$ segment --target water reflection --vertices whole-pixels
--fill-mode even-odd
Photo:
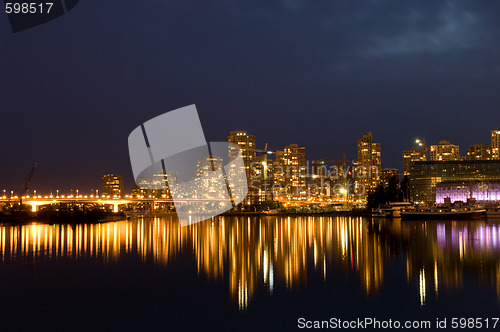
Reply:
[[[359,278],[362,290],[369,296],[375,296],[384,287],[384,266],[392,261],[404,261],[408,283],[417,285],[420,304],[424,306],[430,297],[438,299],[440,290],[453,291],[462,289],[465,270],[473,273],[474,281],[495,286],[500,295],[500,225],[481,221],[465,222],[431,222],[367,221],[361,218],[321,217],[220,217],[183,228],[172,218],[142,219],[99,224],[61,225],[33,224],[25,225],[0,225],[1,264],[5,265],[15,261],[35,263],[46,260],[91,258],[107,263],[128,255],[138,256],[141,262],[167,265],[183,250],[193,251],[197,272],[213,280],[228,280],[231,297],[240,309],[245,310],[259,289],[272,294],[277,286],[290,289],[307,284],[308,277],[321,278],[326,282],[330,276],[344,275],[344,278]]]

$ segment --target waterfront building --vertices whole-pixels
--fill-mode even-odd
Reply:
[[[389,180],[394,177],[397,179],[399,184],[399,170],[395,168],[383,168],[385,169],[381,169],[380,176],[381,184],[382,182],[385,187],[388,187],[389,184]]]
[[[176,173],[170,173],[166,174],[158,172],[150,176],[138,177],[137,180],[137,184],[138,188],[133,187],[133,192],[131,193],[134,197],[138,196],[142,196],[144,198],[171,198],[171,193],[168,184],[168,180],[170,180],[172,184],[175,184],[177,179]]]
[[[278,195],[283,194],[295,198],[305,195],[307,190],[305,186],[307,173],[305,155],[305,147],[300,147],[296,144],[292,144],[284,147],[283,151],[276,151],[276,159],[274,165],[274,185],[277,190]]]
[[[460,160],[459,147],[460,146],[452,144],[446,140],[439,141],[439,145],[432,145],[430,151],[431,161],[453,161]]]
[[[357,186],[365,186],[361,192],[367,193],[376,188],[376,187],[380,181],[381,157],[381,147],[380,143],[374,143],[372,133],[370,132],[357,141],[358,158],[355,167],[363,171],[356,173],[363,174],[357,178]]]
[[[253,191],[258,197],[257,201],[260,202],[273,200],[272,182],[273,166],[273,160],[269,159],[267,153],[263,153],[263,154],[256,156],[255,161],[253,164],[251,174],[252,172],[252,177],[250,181],[250,186],[253,187]]]
[[[140,187],[136,185],[132,188],[130,195],[131,197],[136,198],[142,198],[143,194],[143,193]]]
[[[236,144],[240,147],[245,166],[247,173],[247,178],[250,178],[251,174],[251,164],[255,161],[256,155],[256,139],[254,135],[250,135],[245,131],[231,131],[228,137],[228,142]]]
[[[494,182],[443,182],[436,185],[436,204],[444,204],[446,198],[450,198],[451,203],[458,201],[466,202],[470,199],[474,199],[478,203],[489,203],[500,202],[500,181]]]
[[[115,197],[122,197],[123,195],[123,181],[122,176],[118,175],[111,174],[107,174],[102,177],[102,195],[106,196]]]
[[[403,174],[404,176],[408,176],[410,171],[411,164],[414,162],[419,161],[425,161],[427,160],[427,156],[425,150],[418,147],[414,147],[414,148],[404,151],[403,152]]]
[[[475,144],[470,146],[465,159],[470,160],[491,160],[491,151],[491,146],[486,144]]]
[[[272,164],[272,171],[271,169],[272,177],[272,185],[273,197],[280,198],[285,195],[284,182],[285,184],[285,173],[283,165],[284,150],[278,150],[274,152],[275,158]]]
[[[493,130],[491,133],[491,143],[492,155],[492,159],[496,160],[500,160],[500,130]]]
[[[310,190],[311,194],[319,198],[324,198],[330,196],[333,182],[330,176],[331,171],[323,160],[313,161],[312,166],[309,177]]]
[[[190,193],[192,198],[203,199],[210,199],[221,200],[226,197],[227,193],[226,181],[222,172],[223,166],[223,158],[210,156],[202,159],[198,161],[195,173],[193,177],[194,185],[190,187]],[[221,186],[222,182],[225,186]]]
[[[231,131],[228,137],[228,142],[230,143],[237,144],[240,148],[245,167],[248,184],[248,194],[246,198],[242,203],[248,205],[252,204],[256,204],[259,202],[260,190],[260,184],[253,181],[255,177],[256,151],[256,139],[254,135],[250,135],[245,131],[239,130],[237,131]],[[231,159],[233,157],[230,155]]]
[[[411,167],[409,179],[410,185],[410,200],[413,202],[422,202],[428,204],[432,204],[436,202],[436,188],[439,184],[441,188],[455,187],[459,184],[462,186],[491,186],[500,181],[500,161],[496,160],[463,160],[459,161],[430,161],[414,162]],[[493,199],[494,196],[489,196]],[[440,196],[439,199],[444,198]]]

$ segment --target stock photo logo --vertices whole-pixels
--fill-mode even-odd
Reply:
[[[191,105],[165,113],[147,121],[133,130],[128,137],[129,154],[133,173],[136,184],[141,188],[152,191],[162,191],[171,198],[181,225],[185,226],[211,218],[231,209],[243,201],[248,193],[248,186],[245,167],[241,149],[238,145],[225,142],[213,142],[207,143],[195,105]]]
[[[14,33],[29,29],[51,21],[63,15],[73,9],[78,4],[80,0],[53,0],[47,1],[33,0],[15,1],[4,0],[5,6],[5,12],[8,16],[11,28]]]

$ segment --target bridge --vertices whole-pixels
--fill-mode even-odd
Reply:
[[[22,201],[22,204],[30,206],[32,212],[37,212],[40,206],[63,203],[64,204],[95,204],[112,206],[113,212],[120,212],[120,205],[145,203],[150,204],[151,210],[155,210],[158,204],[171,204],[172,207],[175,201],[171,198],[141,197],[134,197],[131,195],[126,195],[123,197],[113,197],[104,195],[100,196],[96,195],[58,195],[39,195],[31,196],[27,195],[22,197],[14,196],[9,197],[5,196],[0,196],[0,205],[15,205]],[[282,199],[275,199],[286,206],[320,204],[318,205],[356,203],[354,202],[347,202],[343,200],[329,198],[321,199],[316,198],[292,199]],[[221,202],[224,200],[216,199],[196,199],[192,198],[190,199],[176,200],[176,203],[187,204],[194,202]]]
[[[86,195],[76,196],[71,195],[67,196],[62,195],[60,196],[44,196],[40,195],[38,196],[25,196],[21,197],[15,196],[10,197],[0,196],[0,205],[5,204],[15,205],[22,201],[22,204],[30,206],[32,212],[37,212],[40,205],[41,206],[61,203],[72,204],[90,204],[109,205],[113,206],[113,212],[119,212],[119,206],[121,205],[137,203],[149,203],[154,210],[158,204],[172,204],[175,202],[170,198],[156,198],[152,197],[148,198],[138,197],[134,197],[127,195],[123,197],[118,197]],[[177,199],[175,203],[186,204],[193,202],[209,202],[207,201],[219,202],[224,201],[219,199]]]

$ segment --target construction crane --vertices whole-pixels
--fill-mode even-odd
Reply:
[[[342,170],[346,170],[346,164],[355,162],[357,160],[348,159],[346,158],[346,154],[344,151],[342,154],[342,159],[327,159],[327,157],[317,160],[314,162],[319,163],[333,165],[342,167]]]
[[[31,180],[31,179],[38,164],[36,161],[34,165],[25,178],[24,182],[18,193],[19,200],[20,210],[22,210],[22,196],[28,191]]]
[[[423,149],[424,154],[427,154],[428,147],[426,146],[425,139],[423,139],[417,138],[415,142]]]
[[[265,145],[264,149],[254,149],[256,153],[257,152],[262,153],[265,157],[263,161],[262,160],[263,166],[263,179],[266,180],[267,180],[268,176],[268,171],[269,169],[267,156],[270,154],[274,154],[277,152],[273,151],[268,151],[268,143],[265,143]]]
[[[268,148],[268,143],[265,143],[265,145],[264,149],[255,149],[256,152],[258,152],[266,154],[274,154],[277,152],[273,151],[269,151],[267,150]]]

